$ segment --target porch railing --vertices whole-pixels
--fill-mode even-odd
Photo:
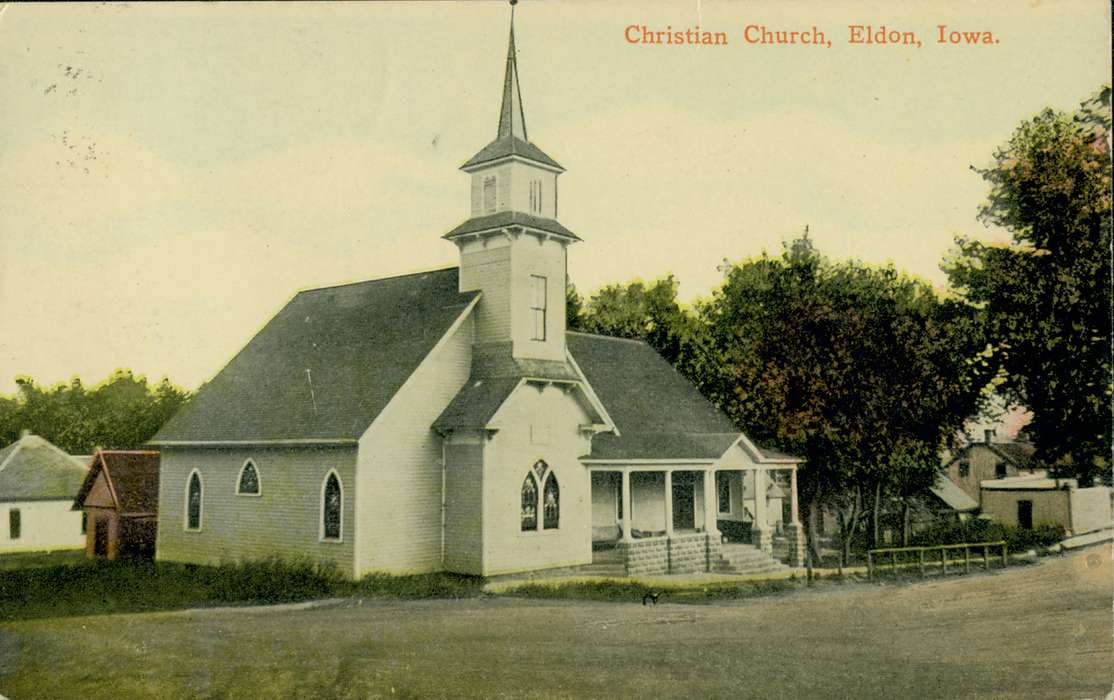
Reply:
[[[989,571],[992,551],[996,560],[1000,549],[1002,567],[1008,566],[1007,542],[1001,540],[993,542],[967,543],[944,545],[870,549],[867,553],[868,577],[872,579],[888,566],[896,577],[899,567],[903,569],[918,567],[921,577],[925,577],[929,566],[938,567],[942,575],[947,574],[949,564],[962,565],[966,573],[970,573],[972,559],[971,550],[981,551],[982,567]],[[955,559],[949,562],[949,553],[962,550],[963,559]]]

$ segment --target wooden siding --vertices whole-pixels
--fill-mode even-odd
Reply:
[[[527,384],[515,391],[492,420],[500,428],[484,449],[484,469],[485,575],[497,574],[587,563],[591,561],[591,483],[589,473],[578,459],[590,449],[579,427],[590,419],[574,396],[555,386],[541,388]],[[560,493],[560,525],[558,529],[523,533],[520,528],[520,499],[522,483],[534,463],[543,459],[557,476]],[[530,439],[532,434],[548,434],[547,444],[538,444]],[[538,482],[540,492],[544,482]]]
[[[357,572],[385,571],[394,573],[435,571],[441,568],[441,521],[442,451],[441,439],[430,427],[467,381],[471,366],[471,350],[475,335],[473,319],[469,315],[440,347],[436,348],[419,366],[360,440],[357,488],[361,507],[358,524]]]
[[[997,522],[1014,526],[1018,526],[1018,502],[1025,500],[1032,502],[1032,522],[1034,526],[1047,522],[1060,523],[1066,529],[1070,530],[1071,526],[1070,520],[1069,493],[1068,489],[1054,490],[1010,490],[984,489],[982,493],[982,514],[988,516]]]
[[[515,357],[564,361],[566,357],[565,343],[566,321],[565,316],[566,294],[566,245],[555,239],[539,240],[536,236],[524,235],[516,238],[511,247],[513,252],[512,259],[511,289],[509,299],[511,340],[513,340]],[[546,339],[542,341],[533,340],[533,313],[531,306],[533,291],[531,277],[535,275],[545,277],[547,281]]]
[[[0,502],[0,553],[77,549],[84,548],[85,537],[81,531],[82,512],[70,510],[74,502],[68,499],[55,501]],[[9,514],[12,509],[20,512],[20,538],[10,539]]]
[[[480,290],[483,294],[475,311],[475,343],[507,342],[511,339],[510,312],[511,296],[511,247],[502,239],[489,239],[487,248],[479,242],[468,242],[461,251],[460,291]]]
[[[968,447],[965,455],[961,453],[958,458],[948,464],[946,475],[965,492],[981,505],[981,481],[998,479],[996,472],[997,464],[1004,462],[1006,466],[1005,477],[1014,477],[1028,472],[1021,472],[995,452],[983,444],[976,443]],[[960,462],[965,460],[969,461],[969,473],[965,476],[960,476]]]
[[[103,469],[98,474],[89,492],[84,499],[85,507],[105,508],[116,509],[116,504],[108,485]]]
[[[351,576],[354,571],[354,525],[357,515],[355,471],[356,453],[355,447],[286,447],[274,448],[163,448],[160,474],[159,518],[156,558],[162,560],[210,564],[276,556],[289,559],[302,558],[335,565],[340,572]],[[342,541],[320,541],[322,487],[327,474],[335,469],[341,479],[343,494]],[[203,485],[202,524],[201,531],[185,531],[184,512],[187,482],[194,468],[200,473]],[[237,480],[243,463],[250,458],[259,472],[261,491],[259,496],[236,495]]]
[[[478,575],[483,573],[483,458],[485,438],[478,432],[468,436],[456,436],[446,445],[446,512],[444,569],[452,572]]]

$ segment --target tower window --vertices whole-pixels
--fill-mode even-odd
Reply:
[[[540,180],[532,180],[530,184],[530,211],[536,213],[541,213],[542,209],[542,181]]]
[[[495,213],[496,209],[497,196],[496,185],[496,177],[490,176],[484,178],[483,185],[483,210],[485,214],[490,214]]]
[[[533,327],[533,340],[545,341],[546,337],[547,286],[547,279],[542,276],[532,275],[531,280],[533,289],[531,304]]]

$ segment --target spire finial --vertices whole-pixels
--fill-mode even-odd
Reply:
[[[507,63],[497,139],[513,136],[528,142],[525,124],[517,67],[516,51],[514,33],[514,10],[517,0],[511,0],[511,17]]]

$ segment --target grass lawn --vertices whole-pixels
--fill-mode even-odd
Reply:
[[[0,554],[0,571],[6,571],[30,568],[34,568],[77,565],[86,562],[86,555],[83,549],[41,552],[13,553]]]
[[[0,625],[0,693],[13,698],[287,698],[445,697],[628,698],[642,697],[821,698],[1102,698],[1112,687],[1111,561],[1108,546],[997,573],[908,584],[853,584],[697,606],[487,597],[413,601],[349,598],[312,607],[281,606],[23,620]]]

